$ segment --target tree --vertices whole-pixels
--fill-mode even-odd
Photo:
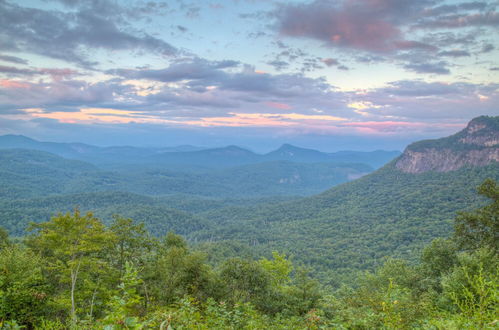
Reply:
[[[288,293],[290,297],[290,307],[298,314],[304,314],[310,311],[317,306],[318,302],[322,296],[319,282],[309,277],[309,270],[303,267],[299,267],[296,272],[293,284],[294,285],[289,288]]]
[[[487,178],[478,188],[478,193],[491,199],[491,203],[472,212],[463,212],[459,214],[455,221],[455,231],[454,238],[461,248],[471,250],[475,250],[481,247],[486,247],[490,248],[497,254],[499,251],[499,187],[495,181]]]
[[[287,259],[285,254],[280,254],[276,251],[272,251],[273,260],[269,260],[265,258],[259,260],[260,265],[271,275],[272,286],[277,287],[281,287],[289,283],[291,279],[290,274],[293,270],[293,266],[291,261]]]
[[[472,252],[464,252],[459,255],[459,265],[453,268],[452,272],[446,275],[442,279],[442,285],[443,289],[442,298],[446,308],[454,308],[454,311],[460,311],[458,317],[467,323],[476,325],[476,328],[482,329],[487,328],[486,323],[491,325],[496,322],[499,309],[498,289],[499,285],[499,261],[494,252],[489,249],[479,249]]]
[[[90,212],[83,216],[80,214],[79,210],[75,210],[73,214],[68,213],[55,216],[48,222],[32,225],[31,230],[36,230],[29,240],[29,244],[34,250],[39,252],[48,259],[48,269],[53,272],[55,278],[59,278],[59,283],[64,287],[69,283],[69,292],[71,308],[70,316],[74,325],[77,320],[77,303],[76,292],[78,288],[83,292],[85,288],[89,289],[90,284],[98,285],[95,279],[83,281],[81,274],[86,273],[87,277],[97,276],[108,268],[101,254],[112,246],[115,236],[105,228],[101,221],[93,216]],[[93,301],[98,287],[94,287],[90,294],[92,301],[91,310],[93,307]]]
[[[437,238],[424,248],[421,257],[421,262],[424,268],[425,272],[434,277],[439,277],[443,274],[452,270],[452,269],[457,263],[457,248],[455,242],[449,239]]]
[[[48,299],[48,293],[47,282],[42,273],[42,262],[41,258],[28,249],[17,245],[12,245],[4,248],[0,252],[0,320],[15,320],[27,325],[33,325],[38,317],[40,317],[47,311],[46,304]]]
[[[205,257],[202,253],[189,251],[185,241],[182,237],[169,232],[163,239],[159,246],[156,258],[153,262],[148,265],[147,274],[152,290],[152,294],[156,296],[158,301],[162,303],[169,304],[186,295],[196,298],[199,300],[204,300],[216,290],[216,285],[214,282],[214,275],[210,267],[205,262]]]
[[[153,242],[145,228],[143,223],[135,224],[133,220],[116,215],[114,216],[114,220],[109,227],[109,229],[115,236],[114,246],[111,257],[113,264],[120,270],[120,277],[124,273],[126,261],[139,266],[143,263],[145,256],[152,248]]]
[[[251,302],[258,307],[262,307],[262,304],[269,295],[271,289],[271,276],[259,263],[251,260],[247,260],[239,258],[231,258],[224,262],[221,268],[220,274],[221,278],[227,289],[227,295],[232,303],[240,302]]]
[[[121,278],[121,282],[116,293],[112,298],[109,304],[110,309],[103,321],[108,325],[105,329],[141,329],[142,325],[138,321],[138,313],[142,297],[138,294],[137,289],[141,284],[142,282],[138,275],[138,270],[130,263],[126,262],[124,272]]]
[[[440,294],[442,290],[441,281],[442,276],[452,271],[454,267],[458,264],[458,250],[455,242],[450,239],[437,238],[424,248],[420,260],[421,262],[418,273],[419,277],[419,281],[413,281],[415,285],[418,285],[420,290],[425,291],[431,289]]]

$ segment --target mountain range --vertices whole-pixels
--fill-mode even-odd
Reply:
[[[268,156],[260,155],[236,146],[211,149],[202,149],[190,146],[157,149],[128,147],[99,147],[78,143],[64,143],[42,142],[22,136],[5,135],[0,137],[0,224],[6,227],[13,235],[22,235],[27,224],[31,221],[43,221],[60,211],[65,212],[79,206],[82,210],[92,210],[103,217],[108,218],[115,213],[123,214],[145,222],[155,228],[155,232],[163,232],[169,228],[184,234],[189,233],[186,228],[200,228],[187,226],[182,228],[177,224],[194,219],[201,221],[194,213],[221,208],[231,205],[252,205],[293,199],[318,193],[338,184],[356,179],[373,171],[372,167],[366,163],[342,162],[345,158],[317,151],[286,145]],[[397,152],[351,152],[350,160],[369,160],[369,155],[373,155],[372,162],[389,161]],[[277,152],[289,152],[277,157]]]
[[[352,271],[376,268],[387,257],[401,257],[414,261],[422,247],[434,238],[449,235],[456,212],[475,208],[484,204],[485,200],[477,196],[475,188],[486,178],[499,179],[499,117],[483,117],[473,119],[465,129],[447,138],[414,142],[401,154],[382,151],[368,153],[354,152],[327,153],[285,145],[265,155],[260,155],[236,146],[188,151],[170,151],[125,147],[103,148],[79,144],[57,144],[35,141],[24,137],[6,136],[0,138],[0,224],[19,236],[30,221],[45,221],[57,211],[68,211],[77,206],[83,211],[90,210],[107,221],[117,213],[145,223],[152,232],[161,235],[171,230],[181,233],[216,262],[218,255],[225,257],[242,253],[255,256],[268,255],[275,250],[288,254],[298,263],[312,267],[317,277],[332,285],[343,283],[352,277]],[[373,172],[372,167],[380,166],[384,161],[388,163]]]
[[[400,151],[389,151],[379,150],[370,152],[348,151],[343,151],[332,153],[327,153],[285,144],[276,150],[265,154],[258,154],[246,149],[234,145],[217,148],[204,148],[192,146],[183,146],[159,148],[143,148],[126,146],[100,147],[79,143],[65,143],[43,142],[19,135],[5,135],[0,137],[0,149],[20,148],[43,151],[55,154],[65,158],[81,160],[99,165],[136,164],[155,164],[163,167],[168,166],[180,166],[185,165],[189,167],[208,168],[224,168],[241,165],[253,164],[274,161],[288,161],[304,163],[330,162],[343,163],[359,163],[366,164],[374,168],[378,168],[400,154]]]

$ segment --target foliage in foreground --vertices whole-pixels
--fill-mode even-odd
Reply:
[[[402,260],[391,259],[375,272],[363,274],[355,287],[344,286],[336,290],[319,286],[318,282],[308,277],[306,269],[294,265],[285,255],[274,253],[272,258],[256,260],[237,258],[228,259],[214,267],[209,265],[204,254],[190,249],[183,238],[171,233],[160,239],[151,237],[141,224],[117,216],[108,228],[90,213],[83,215],[76,211],[72,214],[61,214],[48,222],[33,225],[30,235],[21,243],[12,243],[4,231],[0,231],[0,324],[3,329],[35,328],[42,329],[325,329],[407,329],[412,328],[435,329],[492,329],[498,327],[499,303],[499,268],[497,244],[499,205],[499,187],[489,179],[480,186],[479,192],[493,200],[490,204],[473,212],[461,213],[456,219],[454,236],[449,239],[437,239],[425,248],[418,264],[412,265]]]

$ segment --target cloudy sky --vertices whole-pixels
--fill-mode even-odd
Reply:
[[[101,145],[121,144],[167,146],[186,144],[213,146],[237,144],[263,152],[286,142],[328,151],[347,149],[367,150],[382,149],[402,149],[411,141],[448,135],[462,128],[471,118],[481,115],[499,115],[499,1],[416,0],[333,0],[329,1],[215,0],[192,1],[184,0],[125,1],[103,0],[0,0],[0,134],[21,134],[44,140],[85,142]]]

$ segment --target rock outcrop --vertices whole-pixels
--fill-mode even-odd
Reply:
[[[421,173],[429,171],[444,172],[452,171],[467,166],[484,166],[494,162],[499,162],[499,117],[489,117],[484,116],[473,119],[465,129],[454,135],[445,138],[434,140],[427,140],[414,143],[408,146],[402,155],[396,160],[395,167],[403,172],[410,173]]]

